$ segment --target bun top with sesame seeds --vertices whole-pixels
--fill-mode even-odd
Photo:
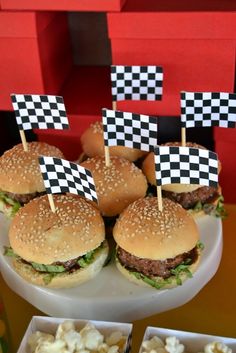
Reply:
[[[130,203],[139,198],[145,196],[147,188],[147,181],[141,170],[138,168],[131,162],[124,158],[113,156],[110,157],[110,166],[106,168],[105,162],[105,158],[97,156],[98,157],[91,158],[81,163],[82,166],[90,170],[94,179],[98,200],[98,206],[103,216],[114,216],[121,213]]]
[[[40,155],[47,156],[51,156],[61,158],[63,158],[63,153],[57,148],[46,143],[38,142],[31,142],[27,144],[28,146],[28,152],[24,151],[22,144],[18,144],[11,149],[5,152],[0,158],[0,190],[7,192],[21,194],[26,194],[45,191],[45,189],[39,166],[38,158]]]
[[[33,200],[20,209],[12,221],[9,231],[9,240],[14,252],[28,262],[34,262],[47,265],[59,261],[64,262],[79,257],[96,248],[104,241],[105,237],[104,223],[99,211],[83,198],[75,195],[68,194],[66,195],[53,195],[56,210],[55,214],[51,211],[48,200],[46,195]]]
[[[115,240],[119,247],[132,254],[140,258],[144,258],[154,260],[164,260],[168,258],[173,258],[178,255],[192,250],[196,245],[199,238],[199,234],[197,226],[192,216],[178,204],[168,199],[163,198],[163,211],[159,212],[157,198],[153,197],[148,197],[137,200],[128,206],[120,216],[113,230],[113,235]]]
[[[101,120],[96,122],[92,123],[88,129],[82,134],[81,138],[81,142],[84,153],[89,157],[104,156],[104,147],[103,128]],[[130,148],[123,146],[113,146],[108,148],[111,156],[118,156],[123,157],[131,161],[135,161],[143,156],[147,154],[147,153],[138,149]]]

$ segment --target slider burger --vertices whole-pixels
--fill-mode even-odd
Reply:
[[[108,252],[108,248],[105,237],[104,223],[99,212],[92,204],[81,197],[68,194],[64,195],[53,195],[56,211],[54,214],[50,209],[48,199],[46,195],[42,196],[31,201],[19,210],[13,219],[9,231],[9,235],[10,247],[5,249],[5,255],[13,257],[13,267],[20,276],[30,283],[51,288],[67,288],[76,286],[93,278],[102,268],[107,258]]]
[[[113,156],[110,157],[110,167],[106,166],[104,156],[96,156],[96,157],[88,159],[80,164],[83,167],[91,171],[95,183],[98,200],[98,206],[103,216],[112,217],[119,214],[131,203],[137,199],[145,196],[147,188],[147,181],[141,170],[138,168],[131,162],[124,158]]]
[[[194,273],[199,263],[200,257],[200,248],[198,228],[192,216],[187,212],[178,204],[168,199],[163,199],[163,212],[158,211],[158,202],[156,197],[146,197],[138,200],[128,206],[120,216],[113,230],[113,235],[117,244],[116,261],[117,267],[123,275],[131,281],[141,285],[150,286],[158,289],[171,288],[181,284]]]
[[[0,211],[10,217],[14,216],[20,207],[28,202],[32,199],[45,193],[45,189],[39,166],[38,158],[40,155],[57,157],[60,158],[64,158],[62,153],[57,147],[40,142],[32,142],[27,144],[29,149],[26,153],[24,150],[22,144],[18,144],[11,149],[5,152],[0,158]]]
[[[223,199],[220,188],[218,188],[207,186],[203,186],[195,184],[168,184],[166,185],[162,185],[162,196],[170,199],[180,204],[184,208],[190,212],[195,216],[201,216],[205,214],[209,214],[214,215],[218,217],[225,217],[225,211],[222,203]],[[148,181],[152,186],[156,185],[155,173],[154,154],[152,151],[145,159],[142,166],[143,173],[146,175]],[[202,149],[206,148],[196,143],[188,142],[187,142],[185,146]],[[163,146],[181,146],[181,142],[168,142],[170,143],[163,144]],[[219,169],[220,172],[220,166]]]
[[[104,156],[104,146],[103,127],[102,122],[96,121],[95,123],[91,124],[89,128],[82,134],[81,139],[82,148],[84,152],[85,156],[90,157],[100,156]],[[109,148],[109,152],[111,156],[117,156],[125,158],[131,161],[135,161],[140,158],[147,154],[147,153],[138,149],[131,148],[123,146],[113,146]]]

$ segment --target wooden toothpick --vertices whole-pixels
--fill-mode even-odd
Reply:
[[[56,211],[56,210],[52,194],[47,194],[48,196],[48,198],[50,206],[52,212],[55,213]]]
[[[157,186],[157,192],[158,208],[161,213],[163,209],[162,198],[162,193],[161,186]]]
[[[186,145],[186,129],[187,128],[183,127],[181,129],[181,138],[182,146],[185,147]]]
[[[105,163],[106,167],[110,167],[110,158],[109,147],[107,146],[105,146]]]
[[[114,101],[112,103],[112,108],[113,110],[117,110],[117,103],[118,102]]]
[[[19,130],[22,143],[24,151],[27,152],[28,152],[28,147],[25,134],[24,131],[25,130]]]

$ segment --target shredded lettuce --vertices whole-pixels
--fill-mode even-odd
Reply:
[[[224,219],[227,217],[227,213],[224,207],[224,199],[222,195],[218,198],[216,205],[209,203],[202,204],[200,201],[196,203],[196,204],[193,209],[193,212],[198,212],[202,210],[204,211],[204,213],[215,217]],[[190,211],[191,213],[191,210]]]
[[[204,245],[200,240],[199,242],[198,240],[197,245],[198,250],[203,251],[205,246]]]
[[[29,262],[29,265],[33,265],[32,266],[36,271],[41,272],[46,274],[43,278],[43,282],[44,280],[45,284],[49,284],[52,279],[57,275],[61,273],[66,272],[66,268],[62,265],[49,265],[41,264],[33,262]],[[97,251],[103,247],[103,242],[99,247],[87,253],[83,256],[79,258],[77,262],[82,268],[86,267],[91,264],[94,260],[95,254]],[[4,249],[4,255],[11,257],[13,257],[20,260],[21,259],[18,255],[14,253],[13,249],[10,247],[5,246]]]
[[[4,246],[4,255],[10,257],[16,258],[20,258],[18,255],[14,253],[13,249],[10,247]]]
[[[157,289],[161,289],[162,288],[166,285],[171,283],[171,281],[168,277],[168,279],[152,279],[149,277],[139,272],[131,271],[129,272],[136,277],[136,278],[141,280],[153,287]]]
[[[43,281],[45,284],[46,285],[48,285],[56,275],[55,273],[49,273],[45,275],[44,274]]]
[[[33,262],[31,262],[32,267],[36,270],[40,272],[57,273],[65,272],[67,270],[61,265],[48,265],[40,264]]]
[[[190,278],[192,275],[191,271],[189,270],[191,259],[187,259],[173,269],[171,271],[172,276],[166,279],[161,278],[156,278],[154,279],[147,276],[139,272],[134,271],[130,271],[130,273],[136,277],[136,278],[141,280],[153,287],[157,289],[161,289],[167,285],[173,283],[171,282],[175,281],[177,285],[182,285],[181,275],[184,273]]]
[[[96,252],[103,247],[103,245],[102,243],[99,247],[87,253],[78,260],[77,263],[83,268],[87,267],[89,265],[93,262],[94,258]]]
[[[173,276],[174,274],[176,281],[177,285],[182,285],[181,275],[184,273],[190,278],[192,277],[192,273],[191,272],[189,269],[190,264],[191,260],[192,259],[188,259],[181,264],[176,267],[170,271]]]
[[[114,247],[115,248],[111,248],[108,255],[107,259],[103,266],[104,267],[108,266],[110,263],[114,263],[116,256],[116,248]]]
[[[19,209],[21,206],[21,204],[19,202],[12,199],[4,193],[5,192],[0,191],[0,211],[7,215],[9,217],[13,217]]]

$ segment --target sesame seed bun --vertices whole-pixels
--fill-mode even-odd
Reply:
[[[153,197],[149,197],[137,200],[126,208],[117,221],[113,230],[113,236],[118,246],[131,254],[140,258],[145,258],[153,260],[164,260],[168,258],[173,258],[180,254],[187,252],[195,247],[199,238],[199,234],[197,226],[192,216],[178,204],[168,199],[163,199],[163,211],[159,212],[157,198]]]
[[[95,208],[83,198],[68,194],[66,195],[52,195],[56,209],[54,214],[50,209],[48,199],[46,195],[35,199],[31,201],[19,210],[11,223],[9,231],[9,238],[10,244],[16,254],[28,262],[33,262],[48,265],[58,261],[64,262],[79,257],[96,248],[104,241],[105,237],[104,223],[99,211]]]
[[[91,124],[89,128],[82,134],[81,139],[82,148],[85,154],[89,157],[104,156],[104,146],[103,129],[102,122],[98,121],[92,124]],[[122,146],[113,146],[108,148],[111,156],[118,156],[123,157],[131,161],[135,161],[140,158],[147,154],[146,152],[136,149],[126,147]]]
[[[45,274],[35,271],[30,265],[23,263],[17,259],[13,261],[13,265],[17,273],[23,278],[27,281],[35,285],[44,286],[48,288],[56,288],[54,289],[63,288],[69,288],[77,286],[94,278],[101,270],[107,258],[108,254],[108,247],[106,241],[104,247],[100,249],[95,255],[95,259],[91,264],[84,268],[79,269],[71,273],[62,273],[52,278],[52,279],[46,286],[44,279]]]
[[[123,266],[121,264],[117,259],[116,261],[116,265],[119,271],[130,281],[138,285],[151,288],[150,287],[150,285],[146,283],[141,279],[136,278],[132,273]],[[178,283],[177,285],[176,280],[174,276],[172,276],[166,284],[160,289],[169,289],[177,287]],[[189,271],[193,274],[197,269],[199,265],[200,261],[200,256],[199,256],[196,262],[189,266]],[[179,277],[182,283],[189,279],[187,273],[182,272]],[[159,277],[154,277],[155,280],[162,279]]]
[[[18,144],[11,149],[5,152],[0,158],[0,190],[3,191],[19,194],[28,194],[37,192],[41,192],[45,191],[45,189],[39,166],[38,158],[40,155],[47,156],[51,156],[60,158],[64,158],[62,152],[57,148],[48,144],[40,142],[31,142],[27,143],[28,147],[28,152],[24,151],[22,144]]]
[[[199,232],[193,217],[179,205],[167,199],[163,199],[163,211],[159,212],[157,198],[152,197],[148,197],[136,201],[128,207],[120,216],[113,230],[113,235],[117,245],[116,264],[119,271],[129,280],[139,285],[150,286],[156,289],[171,288],[175,287],[187,279],[197,268],[199,264],[200,252],[197,246],[199,239]],[[185,267],[189,263],[188,268]]]
[[[90,170],[94,178],[98,200],[98,206],[103,216],[111,217],[121,213],[128,205],[137,199],[145,196],[147,188],[147,181],[141,170],[135,166],[135,165],[124,158],[114,156],[110,157],[110,166],[106,168],[104,157],[96,156],[98,157],[91,158],[81,163],[82,166]]]

